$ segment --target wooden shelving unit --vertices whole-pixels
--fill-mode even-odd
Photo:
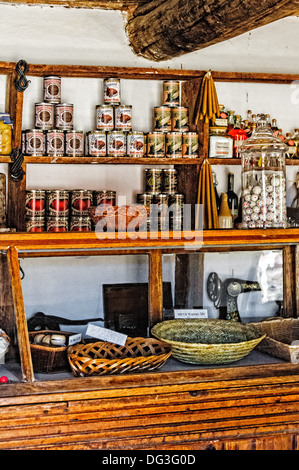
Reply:
[[[93,233],[23,233],[27,166],[31,164],[101,164],[174,165],[180,169],[179,190],[185,193],[187,203],[195,204],[199,169],[202,162],[208,155],[208,126],[200,123],[196,128],[200,136],[199,159],[179,159],[79,158],[25,157],[23,165],[25,176],[19,183],[8,180],[8,225],[17,228],[17,233],[0,233],[1,305],[0,318],[2,327],[13,337],[13,344],[22,366],[22,378],[19,383],[0,384],[0,449],[75,449],[170,450],[174,449],[199,450],[213,447],[217,449],[267,449],[276,446],[282,449],[297,449],[299,430],[299,365],[277,361],[265,360],[259,363],[243,363],[227,366],[202,368],[174,365],[172,370],[101,377],[36,379],[32,364],[19,265],[19,260],[24,257],[87,256],[143,253],[149,257],[149,326],[162,319],[162,274],[163,254],[170,253],[178,255],[214,250],[282,249],[284,262],[284,316],[297,318],[299,311],[299,292],[297,287],[299,272],[299,229],[271,230],[216,230],[169,234],[157,233],[136,239],[118,234],[113,238]],[[29,75],[40,76],[51,74],[67,77],[101,78],[111,76],[127,79],[153,80],[178,79],[183,81],[182,99],[192,112],[199,83],[205,71],[164,70],[109,67],[29,64]],[[23,95],[14,88],[15,62],[0,63],[0,74],[8,75],[7,108],[14,120],[13,148],[20,148],[21,140]],[[212,72],[214,80],[291,84],[299,76],[283,74],[260,74]],[[189,282],[186,267],[182,261],[177,276],[186,286]],[[211,160],[212,164],[240,165],[240,160]],[[10,163],[10,156],[0,156],[0,162]],[[288,160],[287,165],[297,165],[296,160]]]

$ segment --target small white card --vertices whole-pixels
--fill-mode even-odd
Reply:
[[[207,309],[174,309],[174,315],[175,319],[201,319],[208,318],[208,313]]]
[[[76,344],[80,342],[81,341],[82,335],[81,333],[77,333],[79,334],[74,334],[68,337],[68,346]]]
[[[106,341],[117,344],[123,346],[125,345],[127,339],[127,335],[108,329],[100,327],[99,326],[88,323],[87,329],[86,331],[86,335],[96,338],[100,340]]]

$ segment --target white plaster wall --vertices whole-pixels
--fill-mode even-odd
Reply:
[[[157,64],[133,54],[124,31],[125,16],[118,11],[78,9],[21,5],[0,4],[0,61],[17,61],[22,58],[30,63],[102,65],[174,68],[254,72],[273,72],[298,73],[299,17],[290,17],[211,47]],[[148,273],[141,257],[136,257],[136,264],[124,257],[120,259],[102,260],[91,258],[84,261],[77,260],[25,260],[21,262],[26,275],[23,284],[27,315],[31,315],[40,310],[49,313],[76,317],[102,315],[101,284],[105,282],[145,282]],[[91,189],[115,189],[130,202],[143,187],[143,168],[119,166],[107,167],[64,165],[31,165],[28,174],[28,188],[40,187],[49,188],[66,187],[70,189],[80,187]],[[226,107],[244,115],[249,108],[256,112],[269,112],[286,132],[299,125],[299,103],[294,98],[295,89],[290,86],[272,86],[245,84],[217,84],[219,99]],[[89,80],[88,89],[82,79],[68,79],[63,82],[63,97],[75,105],[75,120],[77,129],[90,130],[94,125],[94,106],[101,101],[101,80]],[[133,120],[135,129],[150,130],[152,106],[160,104],[160,91],[158,82],[122,84],[123,99],[133,106]],[[33,122],[33,104],[41,99],[41,79],[33,78],[29,89],[25,94],[24,128],[31,127]],[[233,270],[235,276],[248,278],[252,274],[252,261],[243,262],[240,270],[240,256],[229,256],[229,276]],[[240,167],[217,167],[216,171],[219,182],[219,192],[225,191],[228,171],[235,172],[235,192],[240,190]],[[289,202],[293,199],[296,167],[289,167],[287,172]],[[167,257],[164,279],[173,281],[173,275],[171,259]],[[207,259],[207,269],[213,270],[220,255]],[[5,83],[0,79],[0,109],[4,103]],[[7,165],[0,165],[0,171],[7,172]],[[222,267],[227,264],[227,255],[223,260]]]

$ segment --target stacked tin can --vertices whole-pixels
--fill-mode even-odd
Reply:
[[[122,157],[126,156],[133,157],[142,157],[145,152],[144,132],[132,131],[132,106],[121,104],[120,80],[116,78],[108,78],[103,80],[104,96],[104,103],[96,106],[96,130],[86,133],[86,148],[89,156],[97,156]]]
[[[35,189],[26,192],[25,214],[26,232],[41,232],[45,231],[46,217],[46,192],[41,189]]]
[[[145,193],[137,195],[137,202],[151,208],[150,217],[148,221],[148,229],[153,231],[160,230],[180,230],[183,222],[183,213],[184,195],[177,192],[177,170],[172,168],[163,169],[149,168],[145,170]]]
[[[188,108],[180,105],[180,82],[173,80],[163,82],[163,105],[154,108],[154,131],[147,134],[147,157],[188,158],[194,158],[198,157],[198,133],[189,131],[189,121]]]
[[[74,120],[74,113],[73,104],[61,102],[61,77],[55,76],[45,76],[43,80],[43,101],[35,104],[35,128],[26,130],[22,132],[22,152],[27,155],[42,156],[47,155],[55,157],[60,157],[64,156],[73,157],[79,157],[84,156],[84,132],[80,131],[74,130],[73,126]]]

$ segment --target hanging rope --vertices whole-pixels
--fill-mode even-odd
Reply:
[[[20,92],[24,92],[27,88],[30,82],[25,75],[28,72],[29,68],[27,63],[25,60],[21,59],[22,60],[19,60],[16,66],[16,72],[18,73],[19,77],[20,78],[16,78],[14,83],[17,91]]]
[[[14,148],[10,154],[10,157],[13,163],[11,164],[10,169],[10,175],[13,181],[16,182],[21,181],[24,175],[24,171],[22,167],[23,162],[24,160],[24,156],[18,148]]]

